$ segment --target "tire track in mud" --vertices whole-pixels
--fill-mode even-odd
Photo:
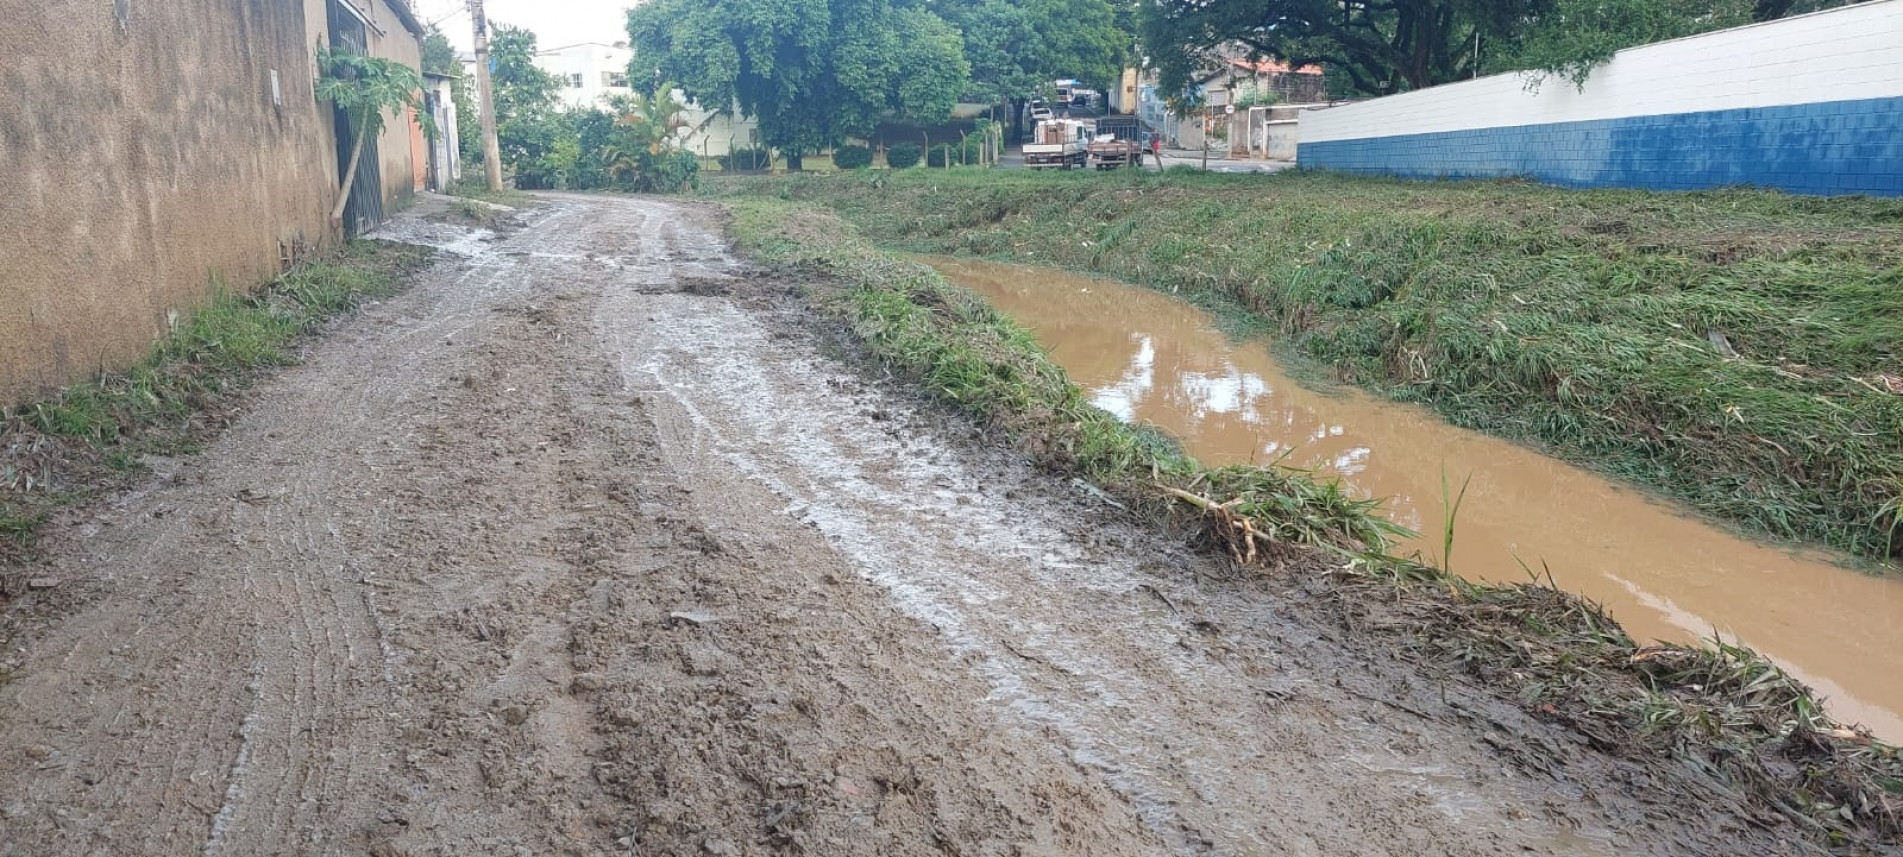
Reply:
[[[0,854],[652,855],[1804,853],[1717,810],[1724,800],[1578,750],[1502,702],[1456,687],[1453,700],[1390,657],[1334,633],[1283,588],[1238,579],[970,436],[974,430],[821,355],[822,334],[780,283],[731,261],[706,211],[643,199],[556,197],[506,237],[401,219],[392,234],[445,247],[446,257],[410,291],[365,313],[260,389],[245,416],[198,458],[49,535],[49,572],[96,596],[19,641],[12,681],[0,686]]]
[[[1170,850],[1180,853],[1260,854],[1701,853],[1727,842],[1681,830],[1677,811],[1644,798],[1652,775],[1565,750],[1515,709],[1493,700],[1462,708],[1394,662],[1371,663],[1367,652],[1330,652],[1331,639],[1264,592],[1233,582],[1184,586],[1212,569],[1143,531],[1115,524],[1079,492],[1060,491],[1015,461],[958,443],[939,418],[881,390],[862,387],[854,374],[818,355],[799,309],[761,313],[759,303],[625,292],[611,293],[597,318],[630,386],[654,396],[664,446],[683,452],[687,484],[719,487],[720,506],[694,500],[704,518],[733,517],[723,507],[752,494],[749,521],[796,519],[816,530],[847,565],[940,639],[983,689],[981,714],[1038,738],[1039,750],[1109,786]],[[1524,757],[1551,756],[1553,762],[1508,767],[1494,743],[1516,744]],[[1510,740],[1441,722],[1477,719],[1520,733]],[[1578,763],[1584,784],[1551,773]],[[1716,801],[1696,786],[1669,784]]]

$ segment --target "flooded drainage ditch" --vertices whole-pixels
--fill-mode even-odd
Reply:
[[[1645,494],[1513,443],[1450,426],[1425,409],[1383,401],[1358,391],[1316,392],[1291,381],[1264,346],[1230,341],[1207,313],[1154,291],[1054,270],[945,257],[924,260],[1028,328],[1097,405],[1127,421],[1149,423],[1179,439],[1190,453],[1209,465],[1276,462],[1341,478],[1363,496],[1388,498],[1383,508],[1392,518],[1424,535],[1396,550],[1440,559],[1444,484],[1452,493],[1471,480],[1458,512],[1451,568],[1465,577],[1497,581],[1526,580],[1530,568],[1564,588],[1603,603],[1636,640],[1697,641],[1718,634],[1759,651],[1817,690],[1838,720],[1862,723],[1887,741],[1903,741],[1903,581],[1868,576],[1834,565],[1828,556],[1757,543],[1681,512]]]

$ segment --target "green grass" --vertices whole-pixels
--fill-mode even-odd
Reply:
[[[249,295],[219,289],[157,344],[148,358],[126,371],[106,373],[45,399],[22,404],[0,415],[0,561],[26,555],[38,525],[58,506],[82,499],[113,482],[112,475],[137,471],[142,454],[187,452],[208,430],[222,424],[227,406],[260,372],[292,361],[295,342],[326,320],[353,310],[364,300],[392,294],[405,274],[427,259],[427,250],[368,242],[357,242],[301,264]]]
[[[1903,399],[1884,390],[1885,377],[1903,374],[1903,200],[1803,198],[1749,190],[1667,194],[1633,191],[1570,191],[1520,183],[1419,183],[1295,172],[1268,176],[1033,173],[957,170],[749,178],[708,182],[712,194],[811,202],[829,207],[881,246],[918,252],[963,253],[1103,274],[1244,313],[1280,332],[1284,347],[1348,381],[1398,400],[1426,403],[1455,424],[1538,445],[1556,455],[1654,488],[1712,516],[1776,539],[1819,542],[1871,559],[1903,551],[1897,508],[1903,477]]]
[[[1295,567],[1324,568],[1349,628],[1392,635],[1408,655],[1466,671],[1479,685],[1497,688],[1540,718],[1565,724],[1598,749],[1676,772],[1689,766],[1747,796],[1763,814],[1783,816],[1814,840],[1850,853],[1896,844],[1903,829],[1903,762],[1895,749],[1842,729],[1825,714],[1810,690],[1752,651],[1717,639],[1712,646],[1639,646],[1598,606],[1535,581],[1516,585],[1475,583],[1424,563],[1384,553],[1399,528],[1380,518],[1374,505],[1349,499],[1337,484],[1279,467],[1201,468],[1168,439],[1094,408],[1025,331],[923,265],[875,249],[854,228],[823,209],[754,195],[727,198],[735,241],[744,252],[784,271],[808,276],[813,305],[844,322],[885,366],[1007,436],[1015,447],[1055,473],[1085,477],[1136,513],[1195,525],[1204,545],[1249,565],[1310,551]],[[1444,522],[1443,552],[1451,558],[1455,511]],[[1449,482],[1450,509],[1460,506]]]
[[[834,223],[812,230],[799,228],[809,215],[770,201],[750,201],[736,206],[735,233],[743,247],[773,263],[842,279],[851,287],[832,305],[876,356],[913,378],[927,390],[1008,433],[1019,446],[1047,467],[1077,474],[1131,501],[1166,504],[1156,485],[1220,496],[1235,503],[1236,513],[1263,521],[1288,541],[1333,547],[1348,552],[1384,549],[1402,530],[1373,512],[1377,504],[1352,498],[1337,481],[1316,482],[1299,470],[1236,467],[1205,471],[1159,433],[1126,425],[1091,404],[1025,331],[970,292],[951,285],[929,267],[873,250]]]
[[[507,187],[496,191],[491,191],[487,188],[486,180],[480,173],[480,165],[474,165],[478,168],[477,172],[449,185],[448,195],[460,198],[477,200],[494,204],[519,208],[534,204],[534,198],[526,192]]]

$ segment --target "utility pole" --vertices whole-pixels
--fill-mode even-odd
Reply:
[[[496,106],[491,81],[487,26],[482,0],[467,0],[474,31],[474,51],[476,60],[478,91],[481,102],[480,122],[488,190],[493,192],[502,190],[502,177],[499,148],[497,137]]]

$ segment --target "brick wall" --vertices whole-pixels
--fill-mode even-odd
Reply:
[[[1527,177],[1563,185],[1689,189],[1748,184],[1802,193],[1903,195],[1903,0],[1879,1],[1623,51],[1594,72],[1582,90],[1555,77],[1534,88],[1522,74],[1502,75],[1333,108],[1303,111],[1299,160],[1303,166],[1414,177]]]

